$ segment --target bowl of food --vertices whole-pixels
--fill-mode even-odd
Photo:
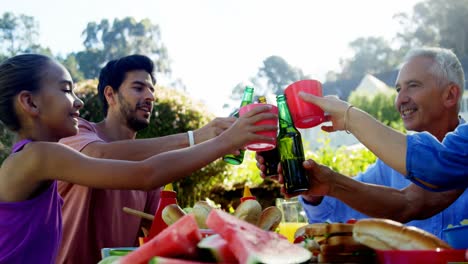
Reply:
[[[459,225],[461,226],[456,226],[447,228],[442,231],[443,236],[450,246],[456,249],[468,249],[468,225]]]

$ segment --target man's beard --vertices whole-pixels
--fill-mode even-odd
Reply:
[[[128,127],[135,131],[139,131],[146,128],[148,126],[148,122],[146,121],[137,120],[136,113],[137,110],[141,104],[139,102],[135,108],[132,108],[130,104],[119,94],[118,98],[119,98],[120,103],[121,107],[120,106],[120,111],[122,115],[126,120],[126,123]]]
[[[128,127],[135,131],[139,131],[146,128],[148,125],[148,123],[147,122],[143,122],[134,117],[136,116],[134,115],[128,115],[127,118],[126,122]]]

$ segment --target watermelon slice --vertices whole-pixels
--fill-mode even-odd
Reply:
[[[198,246],[201,250],[201,256],[206,258],[206,260],[210,261],[214,261],[218,263],[238,263],[237,259],[228,246],[228,242],[224,239],[218,234],[216,234],[203,238],[198,244]]]
[[[308,261],[312,256],[311,252],[299,246],[293,244],[279,236],[276,233],[262,230],[256,226],[241,220],[219,209],[215,209],[210,212],[206,221],[207,226],[214,230],[226,240],[231,250],[235,255],[239,262],[244,264],[257,263],[276,264],[303,263]]]
[[[197,245],[201,239],[201,235],[198,228],[195,218],[192,214],[187,214],[173,224],[162,231],[150,240],[134,251],[123,257],[120,261],[121,264],[146,264],[153,256],[172,257],[181,257],[194,258],[197,254]]]

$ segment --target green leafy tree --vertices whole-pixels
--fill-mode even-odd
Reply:
[[[398,65],[399,59],[386,40],[380,37],[369,37],[367,38],[359,38],[351,42],[349,46],[353,51],[354,55],[352,58],[346,59],[341,59],[340,65],[341,63],[342,71],[337,77],[341,79],[347,79],[360,78],[366,74],[366,73],[373,74],[390,71],[394,69]],[[332,77],[330,72],[328,78]]]
[[[42,47],[38,43],[39,31],[39,26],[33,17],[24,15],[23,14],[17,15],[10,12],[5,12],[0,18],[0,61],[12,56],[22,53],[39,53],[47,55],[51,55],[50,49]]]
[[[71,75],[73,80],[76,82],[84,81],[84,73],[79,70],[79,66],[76,58],[74,54],[70,53],[64,58],[59,57],[57,58],[59,62],[60,62],[67,68]]]
[[[262,79],[266,81],[266,87],[259,90],[259,95],[263,95],[267,93],[279,94],[283,93],[284,89],[293,82],[303,79],[307,78],[307,76],[303,74],[302,70],[294,67],[288,64],[286,60],[279,56],[270,56],[263,61],[263,66],[259,68],[256,78],[253,79],[260,88],[263,88],[260,84]]]
[[[259,68],[257,74],[249,79],[255,88],[255,95],[282,94],[287,85],[299,80],[309,78],[301,69],[291,66],[286,60],[279,56],[270,56],[263,61],[263,65]],[[230,99],[237,102],[241,100],[245,86],[252,84],[243,83],[243,82],[236,85],[232,90]],[[236,104],[232,105],[228,103],[222,107],[226,108],[239,106]]]
[[[402,121],[399,113],[395,108],[394,104],[396,96],[396,91],[389,94],[385,93],[378,93],[373,96],[356,92],[352,92],[348,100],[350,103],[368,113],[383,123],[396,129],[405,132]]]
[[[231,92],[230,98],[231,100],[238,101],[240,102],[242,98],[245,87],[250,84],[248,84],[241,82],[242,83],[238,83],[232,90],[232,94]],[[224,107],[225,108],[230,106],[229,104],[225,104]]]
[[[78,63],[79,69],[83,73],[85,78],[90,79],[97,77],[101,68],[107,61],[132,54],[142,54],[152,58],[156,66],[156,70],[161,73],[170,73],[170,64],[166,48],[162,42],[159,26],[152,24],[149,19],[145,19],[138,21],[131,17],[127,17],[122,19],[116,19],[111,23],[108,19],[103,19],[100,23],[90,22],[83,32],[85,50],[74,54]]]
[[[468,20],[465,18],[468,17],[468,0],[429,0],[418,3],[414,6],[412,14],[404,13],[395,14],[395,17],[403,28],[397,35],[397,38],[400,42],[402,46],[401,50],[404,52],[410,48],[415,46],[430,45],[443,47],[452,49],[458,56],[463,57],[468,55]]]
[[[380,37],[359,38],[353,41],[349,44],[353,52],[353,56],[347,59],[342,58],[340,63],[342,68],[340,72],[331,72],[327,73],[327,81],[333,81],[340,79],[360,78],[367,73],[375,74],[392,70],[401,62],[405,54],[413,47],[430,46],[438,46],[451,49],[461,58],[468,55],[468,16],[468,0],[428,0],[417,3],[413,8],[412,13],[398,13],[394,15],[395,22],[400,24],[401,29],[396,35],[392,44]]]

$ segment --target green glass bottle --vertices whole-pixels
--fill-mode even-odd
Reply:
[[[245,151],[244,149],[240,149],[240,154],[238,155],[229,154],[224,156],[223,159],[226,162],[233,165],[240,165],[243,161]],[[254,88],[252,87],[246,86],[245,90],[244,91],[242,101],[240,107],[250,104],[253,102],[253,98]],[[239,117],[239,113],[237,109],[231,116]]]
[[[282,167],[282,171],[284,178],[284,184],[286,193],[291,194],[305,191],[309,189],[309,179],[306,171],[303,166],[303,163],[305,159],[301,135],[294,125],[287,105],[285,95],[277,95],[277,103],[279,114],[279,129],[277,145],[280,155],[280,160]]]

